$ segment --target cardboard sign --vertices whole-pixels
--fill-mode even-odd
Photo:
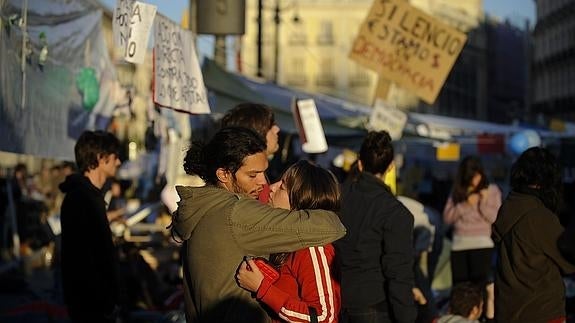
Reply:
[[[292,113],[294,117],[294,121],[298,130],[303,151],[307,153],[322,153],[328,150],[328,146],[317,108],[313,99],[298,100],[294,99],[292,103]]]
[[[464,45],[466,40],[466,35],[403,1],[395,0],[376,0],[362,25],[352,47],[349,57],[362,65],[375,71],[381,76],[400,85],[416,94],[426,102],[432,104],[435,100],[447,76]]]
[[[388,132],[392,140],[399,140],[402,136],[403,130],[407,122],[407,114],[404,112],[387,104],[382,100],[376,99],[369,121],[368,126],[369,130],[379,131],[384,130]]]
[[[114,44],[123,49],[123,59],[132,63],[143,63],[147,49],[150,31],[156,14],[157,8],[156,6],[133,0],[118,0],[114,12],[113,26]]]
[[[154,102],[164,107],[168,107],[176,110],[196,114],[210,114],[207,93],[196,54],[191,31],[183,30],[179,25],[159,15],[155,21],[154,74]]]

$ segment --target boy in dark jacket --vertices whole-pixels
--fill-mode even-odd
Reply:
[[[342,322],[365,322],[369,319],[375,322],[414,322],[417,315],[412,289],[414,285],[413,258],[413,216],[402,203],[398,201],[383,181],[385,174],[392,169],[394,154],[390,136],[386,131],[369,133],[362,144],[355,172],[343,185],[342,198],[341,218],[348,231],[347,235],[335,243],[337,256],[340,262],[341,272]]]
[[[100,323],[115,322],[115,315],[117,311],[118,299],[117,257],[106,213],[106,206],[101,189],[107,178],[114,176],[120,164],[118,157],[119,142],[112,134],[101,131],[85,131],[78,140],[75,146],[75,157],[79,170],[78,174],[69,175],[60,186],[61,191],[66,193],[61,209],[62,243],[62,278],[64,298],[72,322],[96,322]]]

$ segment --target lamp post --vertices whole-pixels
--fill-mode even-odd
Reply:
[[[275,25],[274,35],[274,68],[272,82],[277,83],[279,71],[279,50],[280,44],[279,40],[280,34],[281,14],[282,10],[288,9],[296,4],[296,0],[282,9],[280,0],[276,0],[274,10],[274,16],[273,20]],[[263,76],[262,50],[263,44],[263,32],[262,34],[263,26],[263,0],[258,0],[258,5],[257,22],[258,26],[257,30],[257,71],[256,75],[259,77]],[[300,19],[296,11],[296,13],[293,18],[293,23],[299,23]]]
[[[280,13],[280,0],[276,0],[276,5],[274,11],[275,34],[274,39],[274,66],[273,83],[277,83],[278,79],[279,63],[279,33],[281,20]]]
[[[263,66],[262,59],[262,24],[263,0],[258,0],[257,24],[257,74],[256,72],[257,77],[262,77],[263,75],[262,70]]]

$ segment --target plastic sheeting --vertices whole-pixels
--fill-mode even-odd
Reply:
[[[33,51],[25,66],[25,80],[23,92],[23,73],[21,67],[21,54],[23,38],[23,26],[13,25],[7,28],[5,24],[0,29],[0,101],[0,150],[23,154],[70,160],[74,160],[73,147],[76,139],[84,129],[102,129],[107,125],[114,106],[112,94],[113,85],[116,78],[114,67],[109,58],[106,44],[103,37],[102,24],[102,7],[96,0],[28,0],[27,21],[27,30]],[[77,78],[87,68],[92,68],[97,82],[99,98],[94,107],[84,107],[86,89],[79,90]],[[3,21],[12,15],[21,16],[26,1],[21,0],[0,1],[0,14]],[[42,47],[40,39],[40,33],[45,33],[48,47],[48,59],[42,67],[37,60]]]

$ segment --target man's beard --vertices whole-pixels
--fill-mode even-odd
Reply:
[[[231,190],[233,193],[242,194],[249,196],[256,199],[258,198],[258,194],[252,195],[253,192],[251,191],[247,191],[240,186],[235,178],[234,179],[231,184]]]
[[[232,191],[233,193],[244,194],[249,194],[249,192],[244,191],[238,184],[236,179],[234,177],[234,180],[232,182]]]

